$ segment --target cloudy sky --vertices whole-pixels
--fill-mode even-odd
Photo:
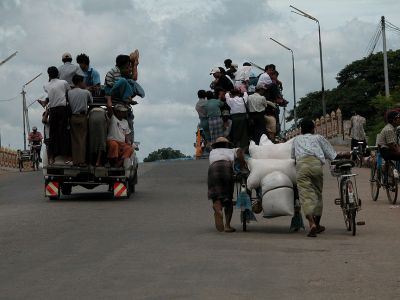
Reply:
[[[136,48],[140,49],[139,81],[146,90],[146,99],[139,99],[140,104],[134,107],[136,139],[141,142],[140,155],[142,159],[150,152],[162,147],[172,147],[188,154],[193,154],[193,144],[198,120],[194,107],[197,89],[207,89],[211,80],[209,72],[213,66],[223,66],[223,59],[230,58],[239,65],[246,61],[251,61],[263,66],[269,63],[277,65],[284,88],[284,96],[293,104],[290,53],[266,38],[272,37],[292,48],[295,52],[297,97],[301,98],[308,92],[320,89],[320,77],[317,26],[315,22],[292,13],[288,5],[293,5],[318,18],[321,24],[326,89],[336,87],[335,76],[345,65],[364,56],[369,42],[382,15],[395,25],[400,26],[400,5],[397,0],[299,0],[295,1],[275,0],[65,0],[52,1],[32,0],[0,0],[0,61],[17,50],[17,56],[0,67],[0,100],[16,99],[9,101],[0,101],[0,127],[2,144],[15,148],[23,146],[21,97],[15,98],[21,91],[22,85],[39,73],[44,74],[26,88],[28,103],[43,95],[43,85],[47,80],[46,68],[51,65],[60,66],[62,52],[70,52],[75,56],[83,52],[90,56],[92,66],[99,70],[102,80],[106,73],[113,65],[118,54],[129,53]],[[38,104],[33,104],[29,109],[30,124],[39,126],[42,109]],[[388,32],[388,48],[400,49],[400,35]],[[380,42],[378,50],[383,49]]]

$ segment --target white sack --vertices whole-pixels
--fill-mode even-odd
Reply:
[[[269,218],[277,217],[282,216],[294,216],[294,198],[293,185],[289,177],[281,172],[275,171],[261,179],[262,195],[263,195],[262,202],[263,209],[264,213],[264,217]]]
[[[247,180],[247,184],[249,189],[254,189],[260,187],[261,179],[267,175],[275,171],[279,171],[288,176],[293,184],[296,184],[296,174],[295,163],[293,159],[251,159],[247,161],[250,172],[249,176]]]
[[[263,134],[260,138],[259,146],[260,144],[260,146],[267,145],[273,145],[274,143],[269,139],[267,135]]]
[[[264,217],[268,218],[272,218],[282,216],[294,216],[294,195],[293,188],[281,187],[283,188],[278,188],[270,191],[265,194],[262,199],[262,204],[264,215]]]
[[[290,140],[284,143],[274,144],[267,144],[259,146],[254,143],[251,143],[249,147],[249,153],[252,158],[257,159],[290,159],[291,157],[291,151],[293,139]]]
[[[293,183],[289,177],[287,175],[280,171],[275,171],[271,173],[262,178],[261,181],[262,194],[264,194],[269,191],[279,187],[286,187],[293,188]]]

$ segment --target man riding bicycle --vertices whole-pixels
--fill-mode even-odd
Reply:
[[[33,146],[32,149],[32,151],[36,151],[40,162],[42,161],[40,154],[41,152],[41,147],[43,138],[41,133],[38,131],[36,126],[35,125],[32,129],[32,132],[29,133],[28,139],[29,143]]]
[[[380,150],[381,155],[385,160],[389,160],[400,161],[400,149],[397,143],[396,131],[396,127],[400,126],[400,113],[396,111],[390,111],[387,115],[387,123],[378,136],[377,140],[377,144]]]

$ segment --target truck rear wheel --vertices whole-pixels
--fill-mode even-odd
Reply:
[[[72,189],[72,185],[68,184],[62,184],[61,189],[62,194],[65,195],[71,195]]]

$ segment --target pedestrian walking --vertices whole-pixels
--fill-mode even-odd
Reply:
[[[295,137],[292,146],[292,152],[291,156],[296,160],[297,186],[300,200],[304,214],[309,222],[310,230],[307,237],[315,237],[320,233],[325,231],[325,227],[320,224],[323,208],[322,190],[323,190],[323,167],[326,158],[332,160],[336,158],[337,154],[330,143],[322,136],[314,133],[315,126],[312,120],[303,119],[301,123],[301,131],[302,135]]]
[[[213,150],[211,151],[209,156],[208,183],[208,197],[213,203],[214,216],[216,229],[221,232],[233,232],[236,230],[230,225],[233,211],[234,176],[233,171],[233,165],[236,158],[244,169],[245,164],[243,151],[239,148],[232,149],[232,144],[224,137],[218,137],[212,145]],[[225,215],[225,225],[224,222],[224,213]]]

